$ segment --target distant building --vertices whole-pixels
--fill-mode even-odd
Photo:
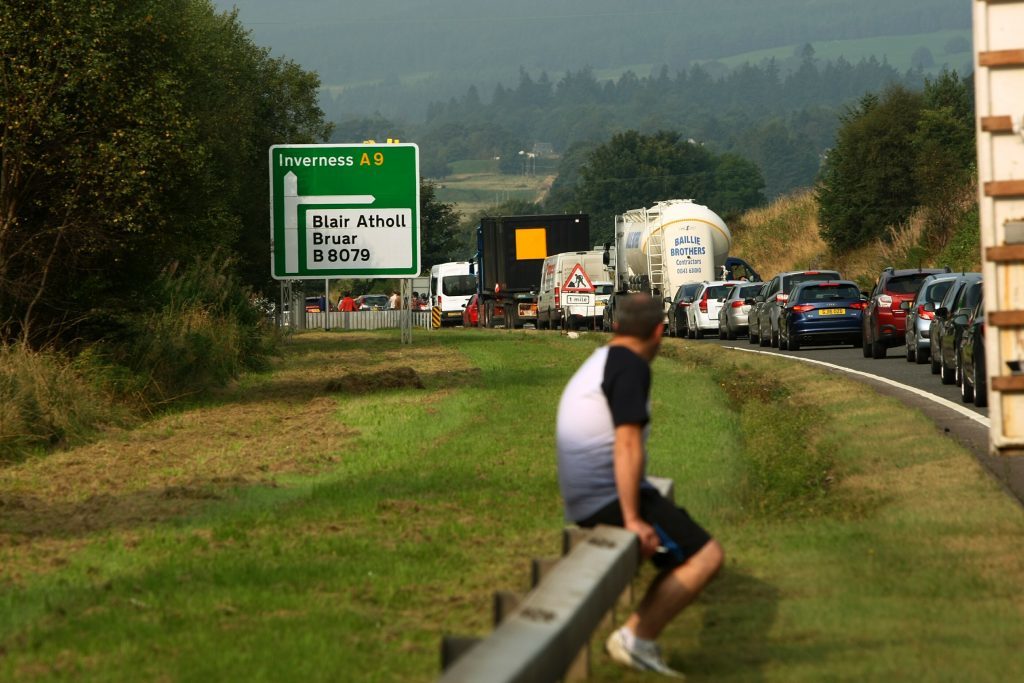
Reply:
[[[556,153],[552,144],[545,142],[537,142],[533,144],[532,153],[535,157],[542,158],[557,158],[558,156]]]

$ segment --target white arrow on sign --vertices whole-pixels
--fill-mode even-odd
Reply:
[[[302,196],[298,195],[297,177],[294,172],[289,171],[284,177],[284,217],[286,264],[286,273],[299,273],[298,222],[298,207],[303,204],[332,204],[351,205],[362,204],[366,205],[374,203],[375,199],[374,195],[310,195]]]

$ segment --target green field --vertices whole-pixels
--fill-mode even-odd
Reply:
[[[528,202],[537,202],[542,199],[554,178],[539,171],[533,175],[502,174],[497,170],[497,161],[485,160],[465,160],[452,163],[452,174],[437,183],[437,197],[439,201],[456,204],[456,209],[467,215],[481,210],[490,208],[511,200],[520,200]]]
[[[446,330],[416,333],[412,347],[400,346],[397,333],[302,333],[289,338],[273,371],[252,376],[203,404],[155,418],[140,429],[108,434],[94,444],[0,468],[0,680],[430,681],[436,678],[439,640],[444,633],[487,634],[493,590],[526,590],[529,558],[556,555],[562,522],[553,448],[554,411],[565,380],[605,336],[568,337],[532,331]],[[1024,679],[1024,598],[1024,514],[964,451],[920,414],[859,384],[784,360],[751,356],[678,340],[667,340],[654,372],[650,470],[675,480],[677,498],[724,543],[727,567],[702,598],[664,633],[667,660],[695,681],[947,680],[1000,681]],[[595,681],[651,680],[613,666],[595,647]]]

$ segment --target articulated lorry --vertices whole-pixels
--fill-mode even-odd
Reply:
[[[478,288],[479,326],[492,327],[501,324],[508,328],[521,328],[526,323],[537,324],[537,300],[543,262],[549,255],[590,249],[589,217],[585,214],[482,217],[477,230],[478,251],[475,260]]]
[[[723,220],[712,210],[691,200],[675,200],[660,201],[651,207],[631,210],[615,217],[615,249],[613,258],[610,248],[606,248],[606,259],[615,263],[615,292],[610,299],[605,319],[609,324],[614,321],[615,296],[644,291],[668,303],[681,285],[695,282],[744,278],[755,282],[760,278],[745,261],[727,256],[732,243],[731,232]]]

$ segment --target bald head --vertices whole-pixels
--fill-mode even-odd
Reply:
[[[634,337],[641,340],[650,340],[664,320],[664,314],[662,304],[646,293],[636,293],[616,298],[614,333],[618,336]]]

